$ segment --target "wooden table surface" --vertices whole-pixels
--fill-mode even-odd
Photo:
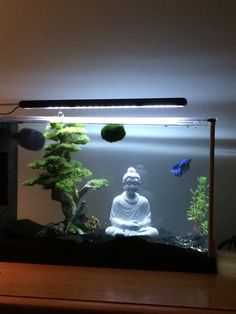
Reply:
[[[171,272],[144,270],[113,269],[89,267],[43,265],[37,264],[13,263],[0,262],[0,313],[110,313],[211,313],[236,313],[236,253],[227,251],[217,251],[218,273],[214,274]]]

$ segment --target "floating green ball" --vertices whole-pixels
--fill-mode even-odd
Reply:
[[[109,142],[115,142],[121,140],[125,137],[126,133],[124,126],[119,124],[109,124],[105,126],[104,126],[101,131],[101,137],[105,140]]]

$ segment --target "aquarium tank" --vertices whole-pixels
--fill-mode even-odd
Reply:
[[[4,260],[62,264],[185,271],[216,272],[216,267],[213,236],[214,141],[215,119],[156,117],[127,117],[123,114],[119,116],[113,115],[67,116],[66,110],[60,109],[53,115],[6,115],[0,117],[1,140],[0,157],[0,208],[1,212],[0,231],[0,259]]]

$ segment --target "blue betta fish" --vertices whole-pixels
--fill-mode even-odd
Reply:
[[[174,175],[175,176],[181,177],[188,169],[189,171],[190,166],[191,165],[189,165],[192,159],[183,159],[179,161],[171,168],[170,173]]]

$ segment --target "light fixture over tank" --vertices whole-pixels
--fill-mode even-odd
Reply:
[[[19,107],[29,109],[68,109],[73,108],[86,109],[93,108],[91,109],[99,108],[103,109],[104,108],[173,108],[184,107],[187,103],[186,98],[128,98],[126,99],[77,99],[51,100],[23,100],[19,102]]]

